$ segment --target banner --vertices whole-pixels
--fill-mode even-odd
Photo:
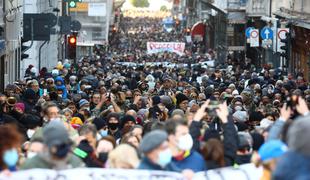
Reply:
[[[113,169],[92,168],[77,168],[79,169],[74,169],[58,171],[51,170],[45,169],[35,169],[23,171],[19,171],[11,174],[11,176],[0,175],[0,180],[135,180],[139,179],[148,180],[185,180],[181,174],[172,172],[160,171],[138,170]]]
[[[91,168],[79,168],[75,169],[63,170],[59,171],[46,169],[34,169],[14,172],[9,175],[0,174],[0,180],[81,180],[135,180],[139,179],[148,180],[185,180],[184,176],[180,173],[165,171],[139,170],[113,169]],[[242,180],[259,180],[262,175],[262,168],[256,168],[254,164],[246,164],[242,165],[238,168],[229,167],[225,168],[211,170],[202,172],[198,172],[194,174],[193,180],[209,179],[210,180],[230,180],[234,177],[233,179]]]
[[[245,164],[240,166],[238,167],[240,168],[229,167],[218,169],[211,170],[203,172],[198,172],[194,174],[193,180],[199,180],[203,179],[210,180],[255,180],[260,180],[263,174],[263,170],[261,167],[257,168],[256,168],[254,164]]]
[[[164,52],[172,52],[176,53],[180,55],[184,55],[185,43],[175,42],[147,42],[147,53],[150,54]]]
[[[188,64],[186,63],[173,63],[166,61],[164,62],[147,62],[143,63],[125,62],[116,62],[116,64],[123,66],[133,67],[144,66],[149,66],[153,67],[156,66],[160,66],[160,65],[166,68],[175,68],[179,67],[183,68],[188,66]],[[205,61],[197,63],[195,63],[191,64],[192,67],[199,66],[206,69],[215,67],[215,61],[213,60],[209,60],[211,61]]]

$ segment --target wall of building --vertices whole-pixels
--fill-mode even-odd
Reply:
[[[293,3],[294,7],[293,5],[293,10],[300,12],[305,12],[310,13],[310,1],[308,0],[293,0],[294,4]]]
[[[5,48],[4,55],[2,59],[3,62],[1,63],[3,67],[4,72],[2,72],[4,85],[6,85],[13,82],[18,79],[19,79],[19,72],[20,60],[19,62],[20,52],[19,48],[20,46],[21,28],[22,28],[21,24],[22,20],[22,9],[23,1],[21,0],[5,0],[4,3],[4,10],[3,15],[5,30]]]
[[[49,41],[42,47],[41,54],[41,64],[39,62],[39,50],[40,46],[45,42],[41,41],[35,41],[32,47],[25,53],[29,54],[29,58],[23,60],[21,64],[21,76],[24,76],[24,73],[27,68],[30,64],[34,65],[37,69],[38,72],[40,68],[45,67],[46,67],[50,70],[57,64],[58,60],[58,44],[62,38],[60,35],[56,34],[57,35],[51,35],[50,37],[50,41]],[[53,8],[57,8],[61,9],[61,1],[55,0],[24,0],[24,13],[53,13]],[[30,44],[30,41],[26,43]]]
[[[289,9],[293,6],[292,5],[293,0],[272,0],[272,13],[276,12],[282,7]]]

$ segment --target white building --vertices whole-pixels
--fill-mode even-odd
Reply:
[[[21,77],[23,77],[25,71],[30,64],[34,65],[34,67],[36,67],[38,73],[40,68],[45,67],[47,67],[50,71],[56,65],[59,59],[58,56],[58,48],[59,42],[63,42],[63,38],[60,34],[50,35],[50,41],[44,43],[44,41],[34,41],[33,45],[27,52],[26,50],[26,54],[29,54],[29,58],[25,59],[21,62],[21,67],[20,69]],[[24,0],[24,13],[52,13],[57,14],[52,10],[56,8],[57,8],[61,10],[62,5],[61,1],[57,0]],[[41,45],[42,45],[41,52],[41,62],[39,62],[39,50]],[[25,45],[30,44],[30,40],[29,42]]]
[[[5,39],[4,50],[1,55],[0,72],[1,78],[0,76],[1,89],[7,84],[12,82],[19,78],[20,56],[20,43],[22,24],[22,14],[23,14],[22,10],[23,0],[3,0],[0,4],[4,7],[2,15],[3,19],[2,25],[4,26],[4,35]]]

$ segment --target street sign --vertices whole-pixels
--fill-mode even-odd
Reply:
[[[89,3],[88,8],[88,16],[98,16],[102,17],[106,16],[107,12],[107,4],[105,3]]]
[[[250,47],[259,47],[259,29],[253,29],[250,34]]]
[[[80,22],[78,20],[75,20],[71,21],[71,22],[70,26],[72,31],[79,31],[80,30],[82,26]]]
[[[286,39],[286,33],[289,33],[289,28],[279,28],[277,32],[277,52],[284,52],[280,47],[284,45],[285,44],[280,41]]]
[[[273,37],[273,32],[271,28],[267,27],[266,27],[262,29],[260,34],[262,39],[272,39]]]
[[[262,40],[262,45],[260,45],[264,48],[266,48],[266,49],[271,47],[272,43],[272,39],[266,39]]]
[[[245,30],[246,34],[246,37],[249,38],[250,38],[250,35],[251,31],[255,28],[251,27],[249,27]]]

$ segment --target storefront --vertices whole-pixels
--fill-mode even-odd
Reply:
[[[309,68],[310,57],[310,29],[307,29],[302,27],[296,26],[292,26],[292,33],[294,37],[294,39],[292,42],[292,53],[291,60],[289,65],[290,67],[290,71],[294,73],[294,74],[301,73],[303,74],[305,79],[309,81],[310,72],[309,74],[310,66]]]

